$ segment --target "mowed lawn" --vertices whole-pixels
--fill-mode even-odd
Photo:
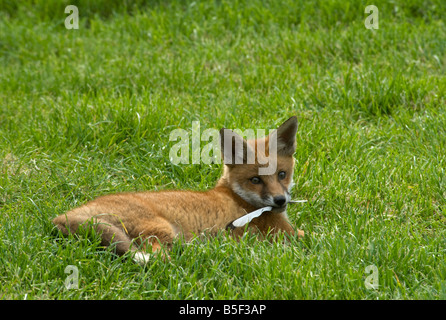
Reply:
[[[445,24],[446,2],[442,0],[372,1],[379,11],[379,30],[364,27],[366,2],[334,0],[244,1],[14,1],[0,0],[0,299],[446,299],[446,174],[446,28]],[[99,236],[63,237],[52,226],[51,219],[98,196],[116,192],[169,189],[205,190],[213,187],[222,170],[221,164],[172,164],[168,152],[175,142],[169,141],[170,131],[179,128],[191,131],[192,121],[199,121],[201,132],[208,128],[273,129],[294,114],[299,120],[293,199],[307,199],[308,203],[290,205],[288,213],[294,226],[307,232],[303,241],[269,243],[248,235],[238,243],[223,234],[215,238],[200,237],[190,243],[176,242],[167,262],[157,257],[143,267],[100,246]],[[65,29],[65,7],[71,3],[79,8],[79,29]],[[68,265],[78,268],[78,288],[66,289],[66,279],[72,275]]]

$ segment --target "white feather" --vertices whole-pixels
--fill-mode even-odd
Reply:
[[[272,210],[272,207],[268,206],[268,207],[261,208],[243,216],[233,221],[232,224],[235,227],[241,227],[247,224],[248,223],[253,219],[260,216],[264,211],[268,211]]]

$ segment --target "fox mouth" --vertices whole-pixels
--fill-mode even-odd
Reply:
[[[281,212],[285,211],[289,202],[291,197],[290,197],[288,193],[286,193],[283,195],[274,196],[269,196],[265,198],[261,199],[264,200],[264,204],[268,206],[271,206],[272,208],[271,212]]]
[[[284,212],[282,211],[286,210],[287,206],[290,202],[291,204],[300,203],[305,203],[309,201],[307,200],[287,200],[284,204],[280,206],[276,205],[272,205],[272,210],[269,211],[276,213],[275,212],[279,213],[280,212]]]
[[[273,207],[269,212],[278,213],[285,211],[290,200],[289,193],[282,196],[278,196],[274,197],[270,195],[262,197],[254,192],[250,192],[242,188],[238,183],[234,183],[232,186],[234,192],[244,200],[259,209],[265,207]]]
[[[271,197],[261,198],[262,199],[255,204],[260,208],[268,206],[273,208],[268,212],[276,213],[280,213],[285,211],[289,202],[289,197],[285,196],[283,197],[279,197],[282,199],[278,201],[276,198]]]
[[[285,211],[287,207],[287,203],[288,205],[287,201],[285,204],[279,206],[277,205],[272,206],[272,208],[271,212],[275,213],[279,213]]]
[[[273,208],[268,212],[279,213],[285,211],[287,208],[288,203],[288,199],[286,197],[283,203],[276,203],[272,197],[268,197],[270,198],[262,198],[261,201],[257,201],[255,204],[256,207],[260,208],[269,206]]]

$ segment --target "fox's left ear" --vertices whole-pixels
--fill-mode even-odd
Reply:
[[[277,154],[284,156],[292,156],[296,150],[297,145],[296,144],[296,135],[298,126],[297,117],[293,116],[284,122],[277,130],[272,133],[270,139],[276,134],[277,142]]]

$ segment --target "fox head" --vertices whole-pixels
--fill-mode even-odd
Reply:
[[[246,140],[240,135],[229,129],[220,129],[220,140],[223,160],[225,165],[222,178],[237,195],[256,208],[268,206],[273,207],[273,212],[284,212],[290,199],[290,191],[293,182],[294,154],[296,147],[297,117],[293,116],[283,123],[279,128],[263,138]]]

